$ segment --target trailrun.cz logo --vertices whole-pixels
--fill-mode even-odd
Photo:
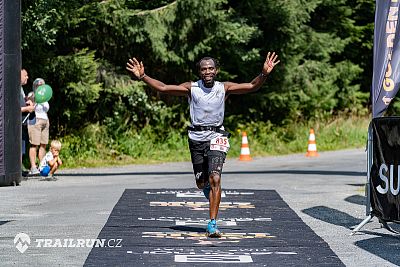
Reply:
[[[118,248],[122,247],[122,239],[81,239],[67,238],[63,239],[57,238],[52,239],[44,238],[38,238],[32,241],[32,247],[57,248],[76,248],[83,247],[87,248],[100,247]],[[22,253],[26,251],[31,244],[31,240],[28,234],[22,233],[18,233],[14,239],[14,244],[17,249]]]
[[[29,246],[31,241],[29,236],[27,234],[23,233],[18,233],[15,237],[14,239],[14,243],[17,249],[22,253],[24,253],[27,249]]]

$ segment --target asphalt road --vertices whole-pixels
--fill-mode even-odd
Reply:
[[[15,187],[0,187],[0,266],[83,266],[91,250],[90,246],[72,246],[77,240],[96,239],[103,228],[117,203],[127,189],[169,189],[173,190],[188,189],[194,190],[194,179],[189,162],[152,165],[141,165],[95,169],[84,169],[64,170],[60,172],[58,181],[40,181],[36,179],[30,179]],[[375,217],[355,235],[350,235],[352,229],[366,217],[364,187],[366,180],[366,152],[362,150],[345,150],[321,153],[319,157],[309,159],[302,154],[286,156],[262,158],[255,158],[250,162],[241,162],[233,158],[227,158],[222,179],[223,190],[275,190],[287,204],[316,235],[323,239],[346,266],[395,266],[400,263],[399,238],[382,228]],[[14,238],[21,233],[28,235],[31,241],[22,253],[15,247]],[[398,225],[391,225],[395,229],[399,229]]]

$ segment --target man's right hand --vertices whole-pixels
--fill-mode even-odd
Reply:
[[[28,109],[29,114],[30,113],[34,111],[35,110],[35,106],[31,106],[31,105],[27,107]]]
[[[35,110],[35,106],[33,105],[28,105],[24,107],[21,107],[21,112],[23,113],[28,112],[30,113],[34,111]]]
[[[30,113],[34,111],[35,109],[35,105],[33,101],[32,100],[28,100],[26,103],[28,108],[28,112],[30,112]]]

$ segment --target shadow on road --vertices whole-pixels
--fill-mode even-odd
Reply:
[[[355,245],[387,261],[397,265],[400,263],[400,253],[399,255],[400,247],[399,236],[390,233],[386,234],[369,231],[360,231],[356,234],[366,234],[376,236],[372,238],[356,241]],[[341,211],[323,206],[317,206],[303,210],[304,213],[319,220],[351,229],[363,221]],[[365,204],[365,197],[354,195],[345,199],[346,201],[357,204]],[[390,227],[397,231],[400,231],[400,225],[395,223],[391,223]]]
[[[324,206],[317,206],[315,207],[314,207],[302,210],[304,213],[312,217],[325,222],[340,226],[345,227],[349,229],[354,226],[357,226],[360,222],[361,224],[362,220],[354,217],[344,212]]]
[[[385,234],[379,233],[381,234],[370,232],[362,231],[363,233],[367,233],[373,235],[378,235],[378,237],[362,240],[355,242],[355,245],[365,250],[386,260],[387,261],[397,265],[400,263],[400,256],[399,252],[400,250],[400,246],[399,237],[392,234]]]
[[[352,195],[354,196],[350,196],[346,198],[345,197],[345,201],[349,202],[350,203],[361,205],[365,205],[366,203],[366,198],[365,196],[357,195]]]
[[[7,220],[9,221],[0,221],[0,226],[7,223],[12,222],[12,220]]]
[[[183,226],[172,226],[168,228],[176,231],[189,232],[198,232],[202,233],[203,231],[205,234],[206,230],[205,227],[199,227]]]

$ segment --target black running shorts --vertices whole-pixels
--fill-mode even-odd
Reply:
[[[196,180],[200,180],[207,181],[211,173],[216,173],[221,176],[223,166],[226,157],[226,153],[221,151],[214,150],[210,150],[210,141],[197,141],[189,139],[189,147],[191,155],[192,165],[193,163],[193,169]]]

